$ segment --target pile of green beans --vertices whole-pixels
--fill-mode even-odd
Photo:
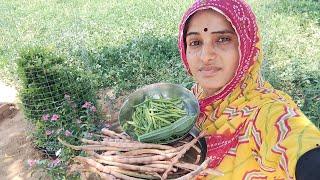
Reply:
[[[134,105],[135,110],[132,116],[132,121],[127,121],[127,126],[132,126],[136,135],[140,135],[171,125],[171,124],[187,114],[187,113],[183,108],[183,101],[179,98],[170,98],[166,99],[162,98],[158,99],[147,98],[143,102],[135,106]]]

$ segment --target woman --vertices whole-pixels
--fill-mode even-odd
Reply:
[[[254,14],[248,5],[243,0],[198,0],[190,8],[183,17],[180,27],[179,38],[179,50],[186,69],[196,82],[192,89],[199,101],[201,111],[201,115],[197,122],[197,126],[209,134],[207,138],[207,156],[213,159],[208,167],[217,169],[223,172],[225,176],[219,177],[209,175],[203,178],[212,179],[311,179],[317,177],[317,171],[312,170],[312,165],[305,166],[304,163],[313,164],[315,168],[320,169],[319,156],[320,132],[303,114],[288,95],[275,89],[261,77],[260,68],[263,58],[261,44],[261,39]]]

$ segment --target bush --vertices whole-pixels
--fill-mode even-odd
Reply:
[[[89,60],[93,67],[99,65],[97,69],[93,69],[94,73],[101,74],[101,79],[98,81],[104,85],[114,88],[118,92],[130,91],[142,86],[158,82],[169,82],[187,85],[193,81],[186,74],[183,68],[176,43],[176,37],[163,37],[159,38],[151,34],[143,34],[123,45],[118,47],[104,47],[100,48],[100,51],[90,54]]]
[[[56,55],[50,50],[43,48],[30,48],[21,52],[21,57],[18,64],[19,73],[22,84],[22,89],[20,94],[25,113],[28,119],[35,125],[35,129],[33,133],[36,147],[46,153],[57,162],[54,166],[48,161],[41,166],[46,166],[52,176],[59,176],[64,177],[66,172],[56,171],[56,169],[60,169],[66,165],[71,157],[78,153],[62,146],[58,141],[58,136],[73,144],[77,145],[81,144],[78,138],[93,138],[91,133],[96,132],[99,121],[99,116],[95,105],[97,100],[96,95],[96,84],[91,74],[85,71],[80,68],[71,66],[66,64],[64,59]],[[62,155],[56,153],[60,151]]]

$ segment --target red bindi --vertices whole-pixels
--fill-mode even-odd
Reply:
[[[209,30],[206,28],[204,28],[204,32],[207,32]]]

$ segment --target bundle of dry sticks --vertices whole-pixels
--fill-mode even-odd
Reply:
[[[197,137],[193,138],[190,142],[183,142],[182,145],[176,147],[167,145],[144,143],[132,140],[129,136],[112,131],[104,128],[102,131],[102,141],[96,141],[85,139],[80,140],[88,145],[76,146],[67,143],[59,138],[59,141],[64,145],[73,149],[86,151],[89,156],[86,157],[78,156],[74,158],[75,162],[72,169],[78,171],[83,174],[88,173],[95,173],[99,175],[101,179],[123,179],[127,180],[146,179],[192,179],[199,175],[204,175],[208,173],[218,175],[223,175],[218,171],[206,168],[210,162],[210,159],[206,159],[203,163],[199,164],[201,150],[195,145],[200,138],[204,136],[204,133],[200,133]],[[195,151],[199,153],[196,157],[194,162],[185,162],[181,159],[190,148],[194,148]]]

